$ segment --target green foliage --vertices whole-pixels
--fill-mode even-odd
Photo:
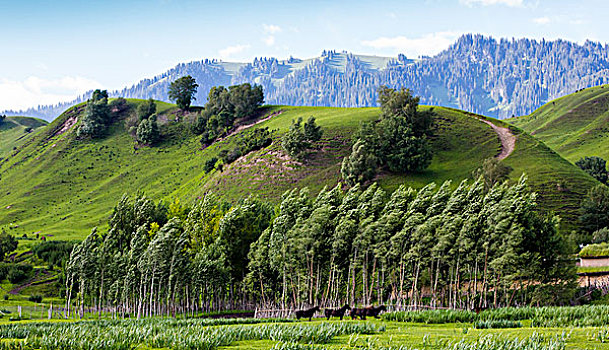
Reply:
[[[204,164],[204,170],[207,174],[208,173],[215,169],[216,163],[218,162],[218,158],[217,157],[213,157],[211,158],[206,160]]]
[[[320,141],[323,135],[323,131],[320,126],[316,124],[314,116],[310,116],[304,125],[304,134],[306,139],[312,142],[315,142]]]
[[[0,261],[5,259],[6,255],[10,254],[11,253],[17,248],[18,244],[18,242],[14,236],[7,233],[3,230],[0,234]]]
[[[481,178],[484,182],[486,191],[490,189],[496,185],[508,180],[510,172],[514,169],[506,165],[494,157],[485,159],[483,164],[481,168],[477,169],[473,174],[473,178]]]
[[[596,244],[590,244],[583,247],[579,254],[580,257],[604,257],[609,256],[609,243],[600,243]]]
[[[128,111],[130,107],[126,99],[122,97],[118,97],[118,98],[112,100],[109,104],[110,111],[115,115],[121,115]]]
[[[156,113],[156,104],[153,99],[150,99],[140,104],[137,108],[137,115],[140,121],[147,119]]]
[[[6,324],[0,326],[0,337],[11,340],[1,343],[0,349],[11,349],[20,348],[21,339],[27,339],[27,348],[38,349],[56,349],[60,350],[79,349],[106,349],[161,348],[183,350],[202,349],[211,350],[229,346],[236,342],[264,340],[271,340],[275,342],[296,342],[304,344],[327,344],[337,337],[354,334],[377,334],[385,331],[385,327],[364,323],[324,323],[302,324],[276,323],[284,320],[270,319],[266,320],[250,319],[198,319],[178,320],[158,319],[113,321],[105,320],[55,323],[41,322]],[[214,325],[231,325],[223,327],[209,327]]]
[[[43,301],[43,297],[40,295],[32,295],[28,297],[28,301],[35,303],[41,303]]]
[[[352,149],[351,154],[343,159],[341,170],[342,177],[349,185],[353,186],[357,184],[363,185],[372,180],[375,176],[378,165],[378,161],[374,154],[369,150],[367,148],[365,143],[361,140],[357,140]]]
[[[192,101],[196,99],[195,96],[198,86],[199,86],[196,81],[192,76],[189,75],[179,78],[170,84],[168,95],[169,99],[175,101],[179,108],[183,110],[188,110],[190,106]]]
[[[592,243],[609,243],[609,228],[605,227],[594,232],[592,236]]]
[[[136,134],[137,139],[140,144],[153,145],[160,139],[160,135],[158,125],[154,115],[147,119],[142,119],[137,129]]]
[[[359,140],[366,146],[365,150],[376,157],[378,165],[385,166],[391,171],[397,173],[419,172],[425,169],[431,164],[432,156],[432,148],[427,138],[431,131],[433,116],[432,111],[418,111],[419,97],[414,97],[409,90],[404,89],[396,90],[381,86],[378,91],[382,114],[380,121],[376,124],[365,123],[361,125],[359,130],[355,135],[355,143]],[[343,173],[343,178],[349,183],[354,183],[353,176],[349,176],[349,171]],[[360,153],[365,151],[359,145],[357,149]],[[351,162],[344,160],[343,164]]]
[[[103,136],[107,127],[112,122],[112,117],[108,103],[108,95],[106,90],[101,91],[99,90],[95,90],[91,98],[87,102],[85,111],[76,134],[80,137],[88,137],[95,138]]]
[[[591,157],[586,157],[582,158],[575,163],[578,166],[600,182],[607,185],[608,173],[607,174],[606,160],[599,157],[593,156]]]
[[[323,132],[320,127],[316,125],[314,117],[310,117],[303,127],[302,124],[302,118],[298,118],[297,120],[292,120],[292,123],[289,129],[282,137],[282,147],[289,156],[302,161],[305,157],[309,148],[311,148],[312,144],[320,140],[323,134]]]
[[[308,141],[302,128],[302,117],[296,120],[292,120],[292,124],[287,132],[283,135],[282,140],[282,147],[287,154],[292,157],[301,160],[304,158],[306,151],[310,145],[309,141]]]
[[[0,125],[5,121],[6,117],[6,115],[0,115]]]
[[[483,321],[477,321],[473,324],[475,329],[495,329],[516,328],[521,328],[523,324],[519,321],[505,320],[487,320]]]
[[[22,282],[31,276],[33,269],[34,268],[30,265],[12,264],[8,271],[7,278],[10,282],[14,284]]]
[[[46,241],[33,246],[32,252],[40,259],[48,263],[55,265],[61,266],[68,259],[71,252],[76,242],[68,241]]]
[[[264,100],[263,92],[261,86],[255,85],[253,87],[248,83],[232,86],[227,89],[224,86],[212,87],[209,93],[207,102],[204,109],[192,124],[191,129],[195,134],[201,135],[200,143],[205,147],[212,143],[215,139],[233,130],[237,119],[251,118],[262,104]]]
[[[596,231],[609,226],[609,187],[602,185],[597,185],[589,190],[581,205],[580,212],[580,216],[579,220],[581,225],[582,230],[590,234]]]

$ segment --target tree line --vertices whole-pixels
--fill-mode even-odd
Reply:
[[[111,309],[119,315],[137,317],[164,314],[189,313],[218,309],[251,307],[262,305],[285,308],[306,305],[323,305],[389,303],[398,307],[429,305],[437,307],[468,308],[566,303],[573,294],[575,286],[574,266],[567,256],[564,241],[558,232],[557,217],[539,215],[534,193],[527,191],[526,179],[511,185],[503,183],[486,190],[482,179],[469,183],[465,180],[456,187],[447,182],[438,187],[434,183],[418,190],[402,186],[390,193],[374,184],[364,190],[358,184],[345,191],[340,185],[325,189],[313,198],[306,189],[287,191],[277,207],[251,197],[231,206],[210,193],[188,206],[176,201],[170,204],[156,203],[144,195],[124,196],[115,207],[106,232],[93,231],[85,240],[75,246],[66,265],[66,304],[81,313],[88,307]]]

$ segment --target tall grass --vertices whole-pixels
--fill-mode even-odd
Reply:
[[[591,305],[589,306],[565,307],[545,307],[503,308],[486,310],[477,314],[471,311],[453,310],[442,310],[408,311],[387,313],[382,316],[384,320],[402,322],[415,322],[432,324],[455,323],[474,323],[480,321],[510,321],[531,320],[534,327],[567,327],[572,326],[576,327],[603,326],[609,324],[609,305]]]
[[[192,320],[184,321],[147,319],[140,321],[95,321],[72,323],[39,323],[7,325],[0,328],[0,339],[11,339],[0,343],[0,350],[35,349],[79,350],[92,350],[96,349],[113,350],[133,349],[137,347],[166,348],[181,350],[211,350],[223,346],[227,346],[236,341],[257,340],[270,340],[284,342],[294,342],[306,344],[324,344],[330,342],[336,336],[351,334],[372,334],[384,331],[384,327],[366,323],[341,323],[285,324],[269,323],[253,325],[249,324],[235,324],[228,327],[213,327],[209,325],[227,325],[226,320]],[[249,320],[240,320],[244,322],[252,322]]]

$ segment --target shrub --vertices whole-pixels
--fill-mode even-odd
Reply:
[[[140,121],[147,119],[151,116],[156,113],[156,105],[153,99],[150,99],[140,104],[137,109],[137,115]]]
[[[204,169],[205,173],[209,173],[210,172],[214,169],[216,164],[219,158],[213,157],[212,158],[205,161],[204,165]]]
[[[40,295],[32,295],[28,297],[28,300],[31,302],[37,303],[41,303],[43,299],[44,298]]]
[[[21,282],[28,278],[31,274],[34,268],[30,265],[24,265],[12,264],[11,268],[9,269],[7,277],[10,282],[14,284]]]

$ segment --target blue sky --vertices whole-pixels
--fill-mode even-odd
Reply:
[[[190,1],[172,0],[126,1],[107,0],[103,1],[44,1],[36,0],[10,1],[0,0],[0,110],[16,109],[68,100],[85,91],[96,88],[117,89],[163,72],[178,63],[206,58],[217,58],[229,61],[246,61],[263,56],[308,58],[318,56],[323,49],[347,50],[356,53],[382,55],[405,54],[410,57],[435,54],[445,48],[463,33],[479,33],[500,37],[562,39],[583,42],[588,39],[605,43],[609,38],[606,22],[609,17],[609,2],[605,0],[491,0],[357,1]]]

